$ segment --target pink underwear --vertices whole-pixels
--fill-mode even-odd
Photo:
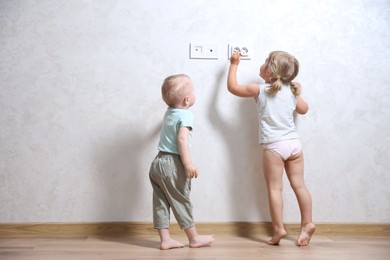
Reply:
[[[263,144],[263,148],[267,150],[271,151],[277,154],[284,160],[286,160],[302,151],[302,145],[299,139],[290,139],[288,140],[284,140],[266,144]]]

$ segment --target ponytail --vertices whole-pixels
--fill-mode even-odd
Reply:
[[[279,75],[276,77],[271,77],[271,84],[266,90],[266,92],[272,95],[276,94],[277,92],[281,90],[283,86],[283,82]]]
[[[299,94],[297,88],[298,87],[296,87],[292,84],[290,82],[290,89],[294,96],[298,96]]]

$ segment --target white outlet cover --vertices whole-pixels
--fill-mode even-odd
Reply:
[[[230,58],[235,51],[236,49],[240,49],[241,53],[241,60],[250,60],[252,55],[252,47],[248,45],[242,44],[229,44],[228,47],[228,59],[230,59]]]

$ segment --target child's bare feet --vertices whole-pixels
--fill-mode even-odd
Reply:
[[[300,246],[306,246],[309,244],[311,237],[314,232],[316,228],[316,227],[313,223],[309,223],[301,227],[301,230],[297,241],[297,245]]]
[[[279,245],[280,240],[284,237],[286,236],[287,232],[283,229],[277,232],[274,232],[274,234],[272,238],[268,242],[269,245]]]
[[[160,250],[166,250],[176,248],[180,248],[184,247],[184,244],[181,243],[175,240],[171,239],[163,241],[161,241],[160,246]]]
[[[212,243],[216,240],[215,239],[213,235],[198,235],[191,240],[193,241],[190,241],[189,246],[192,248],[196,248],[210,245]]]

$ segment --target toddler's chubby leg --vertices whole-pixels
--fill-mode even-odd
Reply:
[[[195,227],[194,226],[190,228],[184,230],[189,240],[189,246],[192,248],[197,248],[207,246],[214,242],[215,240],[214,236],[212,235],[198,235],[198,234]]]
[[[307,223],[301,227],[301,230],[297,240],[297,245],[300,246],[306,246],[309,244],[311,237],[314,232],[316,228],[316,226],[312,223]]]
[[[273,237],[266,243],[269,245],[279,245],[281,239],[285,237],[287,233],[285,229],[283,227],[282,229],[275,231],[274,232]]]
[[[282,158],[277,154],[270,150],[264,149],[263,154],[263,169],[268,191],[268,197],[271,216],[273,229],[273,236],[268,242],[269,245],[278,245],[281,239],[286,236],[286,230],[284,229],[283,218],[283,197],[282,193],[283,187],[283,176],[284,162]]]
[[[160,238],[160,250],[166,250],[176,248],[180,248],[184,247],[184,244],[179,242],[175,240],[170,237],[169,229],[159,229],[158,231]]]
[[[304,182],[304,158],[303,153],[300,153],[286,161],[286,172],[289,179],[291,185],[297,198],[301,214],[301,229],[297,241],[297,246],[307,246],[316,228],[316,227],[312,222],[312,204],[311,195]]]

